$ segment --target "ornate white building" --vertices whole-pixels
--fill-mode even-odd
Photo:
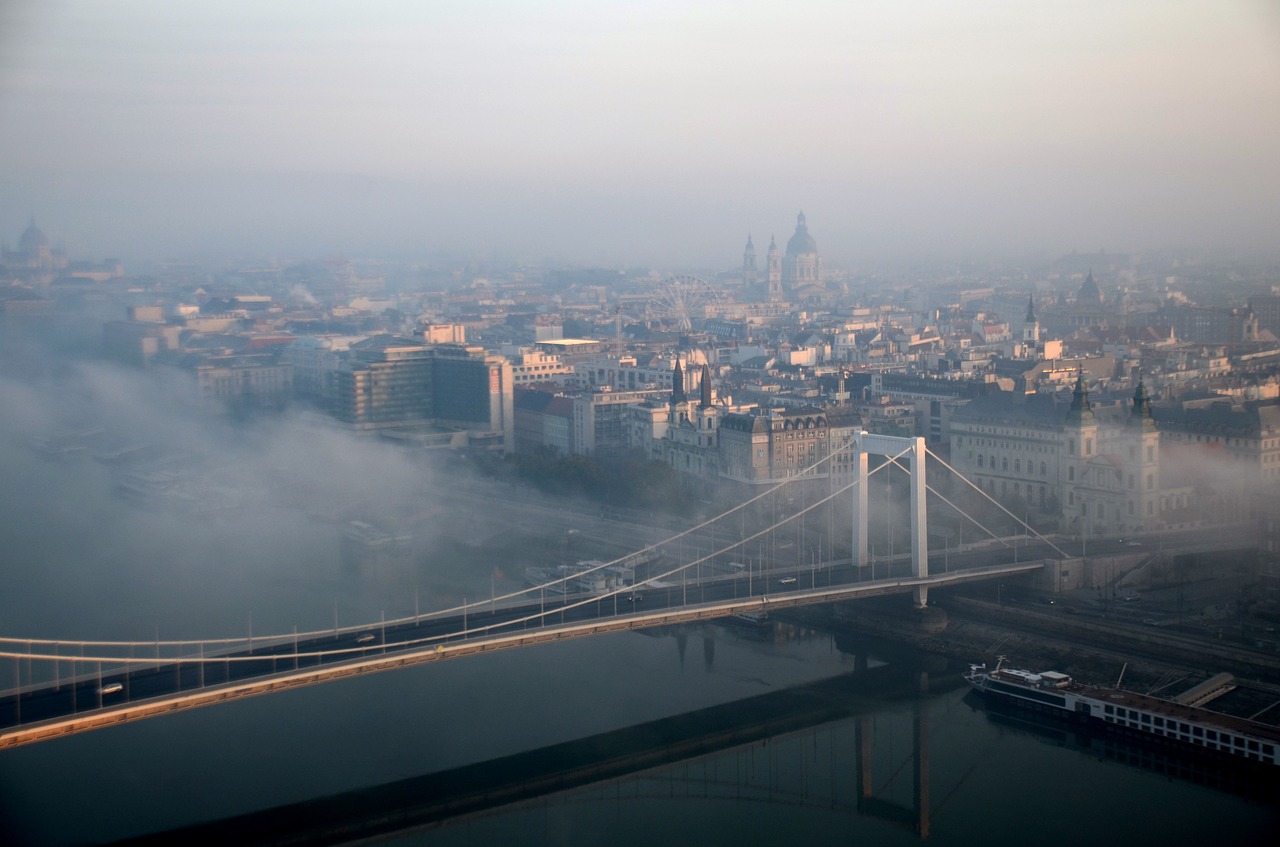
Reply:
[[[1160,438],[1152,418],[1146,388],[1140,382],[1127,415],[1113,421],[1102,421],[1094,414],[1082,373],[1078,377],[1068,408],[1054,395],[1004,393],[978,398],[954,412],[951,421],[952,464],[964,475],[1015,513],[1028,512],[1057,516],[1061,531],[1088,537],[1152,529],[1161,524]]]
[[[696,402],[689,398],[684,387],[685,378],[678,358],[673,368],[672,387],[668,425],[663,445],[664,461],[680,473],[705,480],[713,479],[718,471],[718,430],[722,409],[713,403],[709,368],[704,363],[699,382],[699,396]]]

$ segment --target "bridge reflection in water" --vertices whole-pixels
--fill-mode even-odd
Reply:
[[[929,674],[896,665],[870,666],[860,653],[850,674],[465,767],[130,840],[129,844],[215,843],[268,844],[286,838],[295,843],[325,843],[401,835],[542,804],[678,798],[796,806],[878,818],[926,837],[929,819],[928,731],[930,684]],[[788,739],[820,737],[845,749],[826,758],[832,763],[854,761],[851,771],[832,771],[779,754]],[[903,714],[883,711],[911,699],[910,729],[900,725]],[[943,688],[955,688],[959,674],[945,674]],[[909,764],[912,773],[909,789],[899,777]],[[896,735],[911,738],[905,750]]]

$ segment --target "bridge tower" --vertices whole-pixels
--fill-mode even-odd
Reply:
[[[912,804],[908,806],[881,799],[876,792],[873,765],[873,743],[875,736],[871,717],[861,715],[854,724],[856,805],[859,813],[907,827],[924,838],[928,837],[931,823],[930,774],[928,722],[928,700],[923,696],[915,701],[912,725]],[[921,673],[919,681],[921,695],[927,695],[929,691],[928,673]]]
[[[856,450],[857,478],[853,496],[853,557],[858,566],[868,565],[868,454],[894,457],[909,450],[910,474],[910,514],[912,561],[912,574],[917,577],[928,577],[927,521],[925,505],[926,489],[925,460],[926,450],[924,437],[908,438],[873,434],[863,431],[854,436]],[[920,585],[914,588],[914,601],[917,608],[927,607],[927,586]]]

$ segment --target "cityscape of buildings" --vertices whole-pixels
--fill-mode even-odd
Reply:
[[[739,267],[726,249],[726,270],[693,274],[649,270],[395,266],[341,259],[211,269],[178,263],[135,277],[114,261],[71,261],[32,222],[0,259],[0,306],[8,320],[43,321],[74,310],[102,316],[101,353],[123,366],[179,377],[163,383],[213,412],[244,416],[299,409],[367,437],[391,440],[409,449],[603,455],[627,451],[670,466],[697,496],[745,497],[758,488],[804,474],[834,489],[852,478],[851,435],[858,431],[927,438],[929,447],[1002,505],[1036,525],[1083,537],[1198,526],[1248,511],[1258,492],[1280,488],[1280,272],[1194,259],[1104,253],[1066,255],[1041,267],[965,268],[894,276],[827,268],[802,212],[783,252],[772,235],[761,268],[750,235]]]

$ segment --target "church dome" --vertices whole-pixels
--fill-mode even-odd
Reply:
[[[807,230],[805,215],[801,212],[798,216],[796,231],[787,244],[786,253],[789,257],[807,253],[814,254],[818,253],[816,243]]]
[[[50,243],[47,237],[35,224],[33,219],[22,235],[19,242],[19,250],[25,253],[32,254],[49,248]]]
[[[1103,298],[1090,269],[1088,274],[1077,295],[1077,301],[1081,303],[1101,303]]]

